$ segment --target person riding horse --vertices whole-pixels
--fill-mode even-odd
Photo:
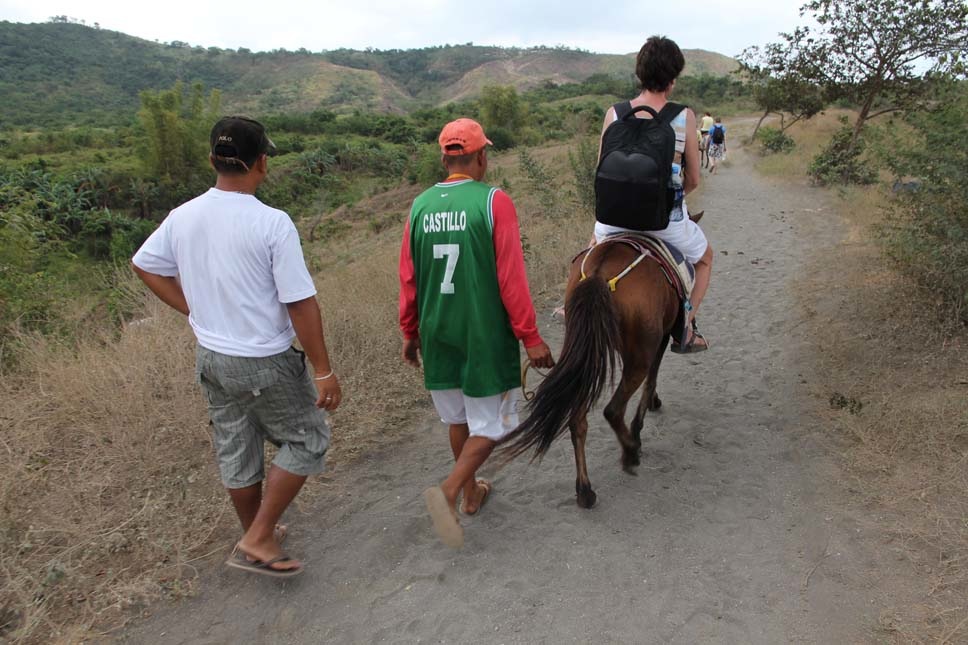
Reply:
[[[621,356],[621,381],[603,412],[622,446],[622,468],[631,472],[640,464],[641,434],[645,414],[662,406],[656,391],[658,370],[671,337],[679,329],[679,352],[702,351],[709,346],[691,324],[710,281],[712,250],[700,228],[689,214],[682,198],[699,184],[697,125],[692,111],[684,108],[672,118],[678,156],[672,156],[681,173],[667,228],[647,233],[677,248],[695,267],[695,280],[692,289],[692,312],[683,312],[683,294],[675,288],[674,272],[637,232],[596,221],[594,244],[573,259],[565,300],[565,334],[561,356],[528,403],[529,417],[500,442],[505,460],[533,450],[534,458],[540,458],[566,429],[570,431],[577,464],[576,495],[580,507],[589,508],[598,500],[588,478],[584,446],[588,427],[587,415],[616,371],[616,352]],[[645,43],[638,55],[636,70],[643,92],[630,102],[633,109],[640,105],[655,118],[668,118],[670,111],[662,112],[685,61],[679,47],[670,39],[654,36]],[[644,382],[645,387],[630,428],[624,422],[628,402]],[[605,153],[605,134],[618,118],[614,106],[606,112],[602,149]],[[625,106],[625,118],[634,120],[639,117]]]

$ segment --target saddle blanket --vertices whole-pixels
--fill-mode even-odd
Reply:
[[[652,257],[660,266],[666,278],[679,295],[681,310],[671,334],[677,342],[682,343],[686,337],[686,328],[692,306],[689,298],[695,283],[695,268],[677,248],[645,233],[624,232],[604,237],[597,244],[585,250],[585,254],[597,245],[609,243],[621,243],[632,247],[641,253]]]
[[[629,245],[643,253],[648,252],[655,256],[671,284],[675,287],[681,298],[688,300],[695,282],[695,270],[692,264],[687,261],[682,253],[675,247],[645,233],[623,233],[603,237],[597,244],[612,243],[621,243]]]

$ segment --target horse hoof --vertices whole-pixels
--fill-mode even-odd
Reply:
[[[621,463],[623,471],[631,475],[637,475],[637,468],[641,463],[639,451],[629,451],[627,452],[623,452]]]
[[[577,496],[577,503],[579,507],[586,509],[590,509],[595,506],[597,499],[597,494],[590,488],[584,491],[580,491]]]
[[[648,407],[648,411],[656,411],[660,409],[662,405],[662,403],[658,395],[654,395],[653,398]]]

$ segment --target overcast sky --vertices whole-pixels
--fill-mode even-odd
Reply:
[[[320,0],[316,2],[289,0],[165,0],[157,3],[127,0],[0,0],[0,20],[19,22],[42,22],[56,15],[65,15],[146,39],[167,42],[178,40],[194,45],[233,48],[245,47],[255,51],[304,48],[315,51],[345,47],[386,49],[467,43],[508,46],[563,45],[605,53],[636,52],[647,37],[657,33],[672,37],[682,48],[701,48],[733,56],[748,46],[776,40],[777,32],[791,30],[799,21],[798,9],[804,0],[697,0],[693,2],[648,0],[577,1],[573,0],[498,0],[460,3],[454,0]]]

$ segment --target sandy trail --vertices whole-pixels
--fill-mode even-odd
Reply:
[[[588,512],[574,503],[574,469],[570,441],[561,439],[541,464],[516,463],[493,475],[496,489],[480,517],[465,519],[466,545],[460,553],[443,548],[432,534],[420,491],[445,475],[451,461],[445,428],[428,413],[409,440],[333,475],[333,482],[311,514],[292,514],[289,550],[308,563],[306,574],[290,582],[278,582],[210,564],[199,598],[159,611],[122,638],[131,643],[692,643],[873,642],[883,594],[874,583],[877,558],[857,516],[845,510],[833,460],[817,445],[808,388],[812,339],[806,336],[791,284],[816,251],[840,241],[839,220],[815,190],[756,176],[742,151],[731,152],[730,166],[714,177],[704,176],[704,194],[690,199],[693,209],[708,211],[702,224],[716,250],[713,283],[700,320],[713,350],[693,357],[666,356],[658,384],[664,410],[646,417],[643,462],[636,477],[620,471],[618,443],[598,411],[591,419],[588,446],[589,473],[600,503]],[[562,327],[542,311],[539,324],[552,346],[560,346]]]

